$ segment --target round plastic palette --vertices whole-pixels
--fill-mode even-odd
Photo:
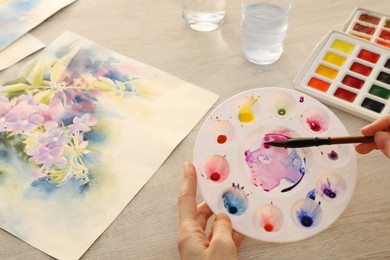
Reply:
[[[259,240],[275,242],[287,242],[301,240],[317,234],[331,225],[342,213],[350,200],[355,186],[357,170],[356,156],[352,145],[334,145],[304,148],[284,148],[272,147],[263,143],[268,141],[283,140],[294,137],[321,136],[336,136],[349,135],[342,123],[331,110],[318,101],[300,92],[282,88],[261,88],[243,92],[228,99],[216,108],[207,118],[200,131],[196,141],[194,153],[194,163],[197,170],[199,187],[206,202],[215,214],[225,212],[230,216],[235,230],[245,235]]]

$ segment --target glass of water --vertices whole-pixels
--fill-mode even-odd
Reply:
[[[226,0],[182,0],[182,15],[185,21],[189,27],[195,30],[205,32],[214,30],[220,27],[224,22],[226,14]]]
[[[264,65],[273,63],[279,59],[283,52],[283,42],[287,34],[288,24],[288,17],[291,7],[291,0],[242,0],[241,38],[242,42],[241,46],[244,57],[252,63]]]

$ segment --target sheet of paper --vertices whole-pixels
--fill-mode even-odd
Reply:
[[[76,0],[28,0],[30,1],[22,0],[0,0],[0,51],[8,46],[22,36],[41,23],[56,12],[75,1]]]
[[[0,91],[0,226],[4,229],[51,256],[61,259],[78,259],[112,222],[162,164],[173,150],[201,119],[218,99],[217,95],[188,83],[162,71],[116,53],[70,32],[66,32],[51,44],[35,59],[26,65],[15,78],[3,84]]]
[[[39,50],[45,46],[41,41],[34,37],[30,34],[26,34],[20,38],[16,41],[0,52],[0,71],[5,69],[11,66],[35,52]]]

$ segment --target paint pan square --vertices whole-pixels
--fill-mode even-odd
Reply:
[[[373,35],[375,31],[375,27],[366,26],[359,23],[356,23],[353,28],[354,31],[367,34],[369,35]]]
[[[328,52],[324,57],[324,59],[323,60],[327,62],[340,67],[343,66],[346,60],[346,58],[331,52]]]
[[[385,40],[390,40],[390,31],[384,30],[382,30],[379,36],[381,38]]]
[[[365,60],[372,63],[377,63],[378,59],[379,61],[380,55],[378,54],[365,49],[361,49],[358,55],[358,58]]]
[[[346,75],[343,79],[342,82],[343,84],[356,89],[361,89],[365,81],[358,78],[354,77],[350,75]]]
[[[358,62],[355,62],[351,65],[350,70],[352,71],[360,74],[365,76],[369,76],[370,75],[372,71],[372,67],[368,66],[365,65]]]
[[[386,20],[384,26],[385,28],[389,28],[390,30],[390,20]]]
[[[337,74],[338,74],[338,70],[334,69],[324,65],[319,65],[317,68],[317,70],[315,72],[319,75],[323,76],[327,78],[332,79],[336,78]]]
[[[390,85],[390,74],[387,73],[383,71],[381,71],[378,76],[377,79],[377,80],[387,84]]]
[[[339,88],[335,91],[334,96],[346,101],[351,102],[353,102],[355,99],[357,95],[356,93],[352,92],[342,88]]]
[[[349,54],[353,51],[354,47],[354,45],[344,41],[337,39],[336,39],[331,46],[332,49],[348,54]]]
[[[271,242],[293,242],[311,237],[326,229],[340,216],[347,206],[352,195],[356,181],[357,169],[356,156],[353,147],[346,146],[342,149],[335,146],[327,149],[312,148],[281,148],[268,146],[265,142],[276,140],[285,140],[292,137],[326,135],[326,136],[349,135],[342,123],[328,107],[306,94],[286,88],[267,87],[245,91],[226,100],[207,116],[200,130],[195,143],[193,161],[196,168],[198,184],[204,199],[214,214],[224,213],[229,215],[235,230],[251,238]],[[216,124],[222,117],[231,129],[231,144],[220,149],[215,149],[217,140],[210,138],[210,127],[221,124]],[[261,113],[256,113],[254,120],[245,124],[240,123],[237,104],[244,100],[254,100],[261,108]],[[334,172],[349,172],[345,175],[339,175]],[[213,177],[216,172],[224,174]],[[312,82],[321,79],[313,78]],[[283,116],[279,113],[284,110]],[[218,133],[213,132],[212,137]]]
[[[369,14],[367,13],[363,13],[361,14],[360,15],[358,19],[359,19],[359,20],[364,22],[369,23],[376,25],[378,25],[380,21],[380,18]]]
[[[369,93],[371,94],[384,99],[387,100],[390,98],[390,90],[375,84],[370,88]]]
[[[329,89],[330,85],[330,83],[323,80],[319,79],[315,77],[313,77],[309,80],[308,85],[308,86],[313,87],[314,89],[321,90],[319,91],[325,92]]]
[[[388,59],[385,64],[385,67],[389,69],[390,69],[390,59]]]
[[[368,109],[378,113],[382,112],[383,108],[385,107],[384,103],[379,102],[371,99],[369,98],[365,98],[362,103],[361,106]]]

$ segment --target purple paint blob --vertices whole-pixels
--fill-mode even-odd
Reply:
[[[282,179],[284,179],[293,184],[294,184],[300,181],[305,173],[305,169],[303,165],[303,160],[297,153],[295,148],[290,151],[285,148],[272,147],[264,144],[265,142],[283,140],[291,138],[285,135],[276,133],[269,133],[264,136],[261,147],[253,151],[247,150],[245,152],[245,159],[251,171],[252,177],[251,181],[256,186],[262,187],[263,190],[268,192],[277,187],[278,187]]]
[[[328,158],[331,160],[337,160],[339,157],[338,153],[336,151],[332,150],[328,155]]]

